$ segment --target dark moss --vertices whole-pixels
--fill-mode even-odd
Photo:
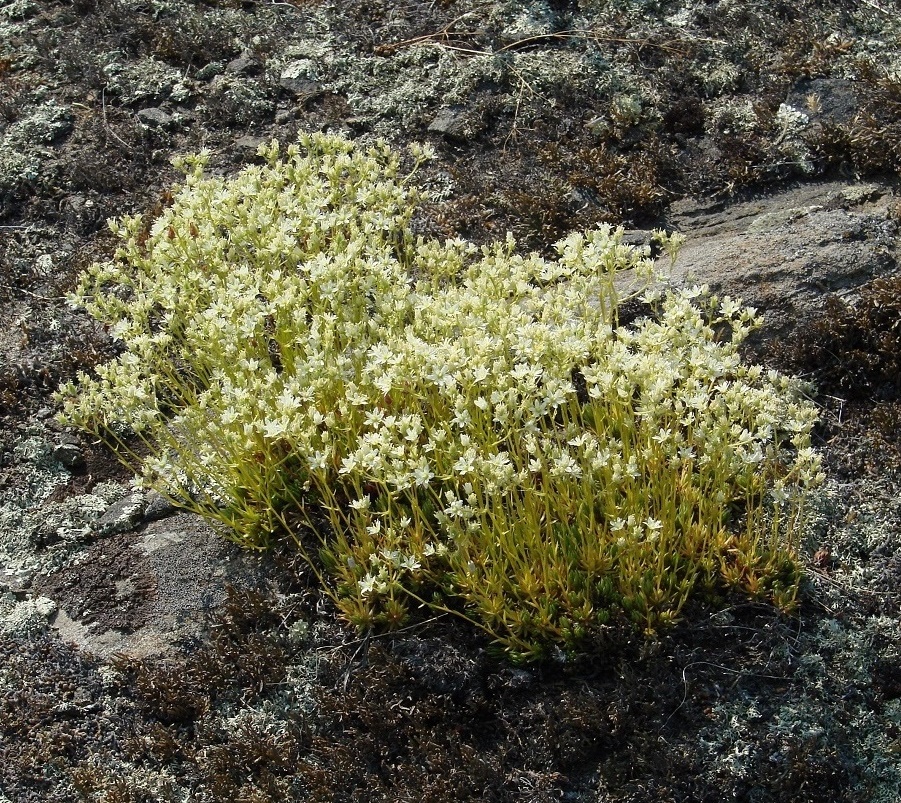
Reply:
[[[901,277],[875,279],[861,288],[857,299],[850,302],[834,295],[827,298],[822,315],[806,326],[790,345],[780,346],[778,350],[793,368],[811,377],[823,393],[831,393],[854,399],[869,398],[885,401],[897,401],[901,392]]]
[[[95,662],[46,635],[26,640],[0,635],[0,663],[3,667],[4,688],[0,700],[0,786],[15,803],[69,802],[71,793],[68,778],[69,769],[87,756],[91,749],[97,749],[110,736],[101,729],[102,687]]]
[[[811,146],[826,168],[836,168],[844,172],[864,175],[895,174],[901,169],[901,82],[863,62],[859,67],[860,77],[855,86],[860,97],[859,109],[848,120],[825,120],[821,125],[815,126],[808,136]]]

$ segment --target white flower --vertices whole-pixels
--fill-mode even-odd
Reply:
[[[457,459],[453,466],[454,472],[460,475],[467,475],[474,472],[478,455],[474,447],[470,447]]]
[[[551,468],[551,472],[552,476],[569,476],[577,478],[582,476],[582,468],[573,458],[569,452],[562,452],[556,459]]]
[[[413,555],[408,555],[400,562],[399,566],[402,570],[411,571],[417,571],[421,566],[419,560]]]
[[[384,561],[392,566],[397,567],[401,566],[402,562],[402,557],[399,550],[394,550],[382,549],[380,555]]]
[[[181,493],[199,488],[249,538],[258,530],[261,510],[248,509],[247,499],[264,492],[269,478],[299,465],[309,498],[348,517],[348,528],[386,550],[371,555],[371,572],[358,583],[360,596],[377,595],[419,568],[425,557],[473,549],[446,564],[488,565],[480,547],[498,531],[529,525],[549,533],[548,516],[584,525],[583,511],[610,511],[607,537],[649,542],[672,526],[660,500],[660,493],[723,507],[765,481],[776,484],[766,502],[797,505],[822,471],[809,439],[816,413],[795,381],[742,363],[738,346],[757,320],[735,300],[710,297],[708,288],[660,292],[655,315],[619,327],[616,304],[644,293],[654,274],[648,254],[627,247],[611,227],[569,236],[557,244],[558,258],[520,257],[512,239],[480,249],[463,242],[415,241],[410,222],[418,197],[398,176],[397,161],[383,144],[364,150],[333,136],[310,135],[299,146],[263,148],[266,163],[229,178],[203,175],[202,159],[184,162],[190,172],[183,190],[153,225],[145,247],[136,247],[144,225],[139,217],[115,225],[122,244],[115,260],[92,267],[80,281],[74,299],[123,341],[123,355],[60,389],[66,417],[85,426],[129,424],[160,449],[149,456],[143,475]],[[378,504],[361,490],[371,482],[379,488]],[[582,374],[588,398],[577,393],[572,378]],[[344,573],[362,574],[349,553]],[[158,403],[184,400],[161,411]]]
[[[278,438],[286,432],[286,425],[284,419],[267,419],[263,425],[263,434],[267,439],[274,440]]]
[[[466,507],[462,499],[453,499],[443,511],[444,515],[451,519],[462,517],[464,516]]]
[[[376,590],[378,579],[375,575],[369,573],[357,583],[361,596],[365,598],[373,594]]]
[[[412,473],[412,477],[413,483],[419,487],[425,487],[435,477],[428,463],[424,461],[416,465]]]

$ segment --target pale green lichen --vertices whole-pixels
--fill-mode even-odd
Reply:
[[[806,763],[812,760],[825,762],[824,771],[829,772],[829,763],[835,763],[834,773],[850,771],[849,785],[858,799],[886,803],[898,800],[901,793],[901,766],[897,757],[901,742],[890,734],[890,725],[897,725],[899,707],[896,700],[883,706],[873,705],[872,670],[875,659],[886,658],[897,662],[897,620],[877,616],[857,621],[849,627],[835,620],[824,620],[815,632],[803,635],[792,647],[795,661],[778,660],[776,666],[783,665],[791,688],[777,698],[780,702],[774,707],[767,698],[733,699],[714,705],[714,722],[700,736],[711,775],[745,780],[753,786],[762,766],[790,768],[790,755],[800,754]]]
[[[45,147],[68,134],[74,124],[71,110],[51,100],[39,101],[41,93],[39,91],[33,100],[38,101],[30,111],[9,125],[0,137],[0,213],[32,185],[40,180],[44,164],[55,154]]]
[[[107,82],[105,90],[111,96],[126,104],[145,103],[156,103],[170,99],[175,102],[181,102],[197,90],[185,78],[182,71],[153,58],[146,58],[133,62],[121,60],[121,56],[116,50],[107,54],[102,70]]]
[[[90,494],[72,496],[58,502],[47,500],[53,492],[67,483],[72,475],[52,457],[51,435],[41,425],[36,425],[33,433],[18,439],[12,444],[12,451],[17,464],[16,482],[0,491],[0,566],[27,577],[37,573],[49,574],[68,564],[91,534],[93,524],[112,503],[124,497],[126,490],[118,483],[107,481],[96,484]]]
[[[11,594],[0,595],[0,636],[18,639],[27,639],[48,630],[48,621],[57,610],[57,604],[52,600],[42,595],[19,601]],[[0,688],[2,688],[2,680],[0,680]]]

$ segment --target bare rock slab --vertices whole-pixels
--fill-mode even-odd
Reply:
[[[63,640],[104,659],[118,653],[140,658],[167,653],[185,639],[198,637],[204,630],[209,614],[225,601],[227,585],[249,585],[263,581],[265,572],[260,557],[239,549],[216,533],[210,525],[194,514],[182,513],[151,523],[140,533],[128,532],[93,542],[82,561],[54,575],[41,585],[40,592],[59,606],[51,623]]]
[[[745,304],[756,306],[765,316],[767,328],[771,333],[791,331],[796,324],[819,313],[824,295],[834,293],[851,296],[858,287],[875,278],[895,274],[899,270],[897,200],[893,185],[823,182],[796,187],[769,196],[728,204],[700,204],[688,201],[675,203],[667,219],[667,227],[683,232],[687,239],[672,270],[668,271],[675,285],[709,284],[714,292],[740,297]]]

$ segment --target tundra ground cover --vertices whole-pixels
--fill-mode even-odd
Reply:
[[[897,273],[898,72],[901,19],[886,0],[698,3],[693,0],[482,0],[238,3],[227,0],[15,0],[0,5],[0,619],[0,793],[13,803],[93,801],[485,801],[716,801],[894,803],[900,798],[899,499],[897,416],[875,370],[891,364],[891,331],[856,300],[862,282]],[[254,160],[259,140],[293,141],[298,129],[341,131],[362,142],[428,140],[439,154],[416,177],[440,194],[413,223],[418,231],[491,243],[510,228],[522,246],[555,258],[554,241],[605,222],[630,228],[666,225],[692,234],[679,263],[718,252],[724,287],[765,309],[767,323],[752,341],[769,365],[817,379],[824,420],[813,433],[829,473],[801,551],[805,578],[792,616],[734,594],[719,613],[690,601],[682,622],[649,638],[626,637],[583,658],[516,668],[485,653],[485,637],[445,616],[369,640],[335,624],[335,609],[299,567],[268,567],[257,599],[238,594],[202,637],[189,637],[161,653],[112,665],[59,626],[66,613],[98,640],[125,636],[96,626],[143,599],[109,561],[116,548],[137,559],[145,530],[73,542],[59,524],[80,530],[111,502],[129,494],[128,477],[93,438],[56,428],[50,394],[58,382],[112,354],[103,329],[60,299],[78,271],[116,246],[103,221],[131,210],[155,219],[167,202],[172,154],[210,148],[210,171],[229,174]],[[839,357],[830,384],[808,361],[770,352],[774,340],[823,345]],[[789,222],[814,204],[822,208],[764,238],[740,234],[773,212]],[[222,580],[202,574],[183,588],[187,596],[222,593]],[[61,440],[87,460],[73,472],[52,457]],[[836,290],[868,333],[859,344],[847,338],[859,324],[826,299]],[[742,248],[715,249],[724,221]],[[187,578],[198,553],[182,542]],[[155,523],[164,531],[178,531],[180,516]],[[812,318],[836,330],[796,329]]]

